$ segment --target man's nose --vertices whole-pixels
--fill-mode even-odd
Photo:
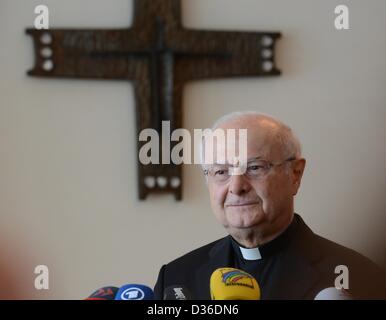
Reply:
[[[238,195],[249,192],[252,186],[251,185],[245,176],[241,174],[237,174],[239,175],[233,175],[230,177],[229,192],[233,194]]]

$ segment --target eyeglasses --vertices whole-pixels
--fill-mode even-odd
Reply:
[[[273,167],[280,166],[286,163],[291,161],[296,160],[296,157],[291,157],[279,163],[273,163],[266,160],[259,160],[255,159],[247,163],[246,167],[236,167],[229,165],[221,165],[217,164],[212,166],[209,168],[204,170],[204,174],[210,178],[213,182],[218,183],[224,183],[230,180],[231,176],[236,175],[244,175],[249,178],[255,180],[260,179],[266,176],[270,172]]]

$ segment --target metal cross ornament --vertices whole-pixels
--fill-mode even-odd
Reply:
[[[52,29],[46,30],[26,29],[27,34],[33,37],[35,53],[35,64],[32,70],[28,71],[29,76],[70,78],[130,80],[134,83],[136,102],[136,138],[143,129],[153,128],[161,135],[161,121],[170,121],[170,132],[182,127],[182,94],[184,84],[189,81],[215,78],[269,76],[279,75],[280,71],[275,67],[274,50],[276,41],[281,35],[277,32],[239,32],[196,30],[183,28],[181,18],[181,0],[134,0],[134,21],[131,28],[123,29]],[[144,199],[150,193],[172,193],[178,201],[182,199],[182,174],[181,165],[171,164],[151,164],[145,165],[138,161],[138,184],[139,198]],[[144,143],[136,139],[138,152]]]

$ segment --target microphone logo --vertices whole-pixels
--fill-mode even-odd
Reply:
[[[238,270],[232,269],[228,271],[222,271],[222,282],[227,286],[246,286],[244,287],[254,288],[253,280],[252,276],[247,273],[240,270]]]
[[[121,293],[121,300],[143,300],[145,296],[145,295],[144,291],[139,288],[135,287],[132,287],[125,290]]]
[[[187,300],[185,294],[184,296],[183,289],[181,288],[174,288],[173,291],[174,289],[175,296],[177,300]]]

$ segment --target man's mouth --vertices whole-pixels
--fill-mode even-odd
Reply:
[[[228,204],[224,205],[227,207],[234,207],[249,206],[258,204],[258,202],[246,202],[242,203]]]

